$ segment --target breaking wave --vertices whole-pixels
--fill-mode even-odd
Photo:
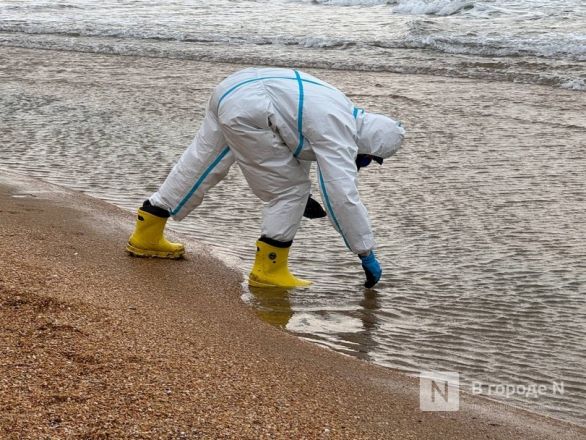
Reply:
[[[295,46],[308,49],[334,49],[345,50],[357,47],[364,49],[373,48],[404,49],[426,49],[449,54],[471,55],[491,57],[516,57],[529,56],[556,59],[567,59],[581,62],[586,61],[586,38],[572,38],[564,37],[544,39],[519,37],[512,39],[505,35],[501,37],[446,35],[435,31],[434,27],[420,21],[413,21],[409,30],[398,38],[371,40],[322,36],[265,35],[261,34],[256,35],[190,32],[165,28],[158,29],[126,28],[119,28],[112,26],[99,27],[79,25],[75,27],[54,25],[50,23],[42,24],[12,23],[0,23],[0,33],[12,33],[58,35],[73,37],[94,37],[203,43],[225,43],[243,45],[272,45]]]
[[[456,14],[461,11],[474,8],[474,2],[470,0],[289,0],[292,2],[299,2],[316,4],[330,6],[370,6],[387,5],[394,6],[393,11],[395,13],[407,15],[430,15],[447,16]]]
[[[586,91],[586,83],[581,69],[567,70],[565,62],[559,70],[560,63],[552,60],[519,58],[488,58],[469,56],[443,56],[440,63],[430,63],[428,58],[417,49],[395,48],[360,47],[351,42],[339,42],[315,39],[305,39],[296,42],[266,43],[268,47],[260,52],[246,44],[235,45],[232,40],[221,42],[207,38],[187,38],[180,41],[168,38],[146,39],[104,37],[100,38],[57,34],[0,33],[0,46],[20,47],[34,49],[56,50],[120,55],[208,61],[227,63],[269,65],[286,67],[321,68],[374,72],[383,71],[405,74],[424,74],[505,81],[546,85],[576,91]]]
[[[328,5],[339,6],[372,6],[390,4],[388,5],[396,4],[398,0],[301,0],[301,2],[308,3]]]
[[[454,15],[462,11],[472,9],[474,8],[474,2],[467,0],[400,0],[397,5],[393,10],[395,13],[413,15],[428,15],[447,16]]]

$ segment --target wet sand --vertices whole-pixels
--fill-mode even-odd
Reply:
[[[157,261],[131,258],[122,251],[133,222],[133,214],[101,201],[1,169],[0,182],[0,437],[9,439],[68,438],[262,438],[533,439],[580,439],[586,435],[585,429],[483,399],[462,396],[459,413],[427,413],[419,411],[418,382],[413,378],[317,347],[262,322],[240,299],[241,276],[207,255],[196,243],[187,243],[190,249],[201,249],[182,261]]]

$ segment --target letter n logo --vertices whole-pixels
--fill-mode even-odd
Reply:
[[[423,411],[455,411],[459,410],[459,373],[455,372],[435,371],[422,371],[420,374],[420,409]]]

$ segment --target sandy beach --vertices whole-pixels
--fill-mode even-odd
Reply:
[[[155,261],[130,258],[122,250],[132,227],[133,215],[110,204],[2,169],[0,175],[0,437],[8,439],[71,438],[96,439],[117,438],[233,438],[512,439],[580,439],[586,435],[585,429],[483,399],[461,396],[461,410],[454,413],[420,412],[417,379],[325,350],[263,323],[240,299],[241,276],[204,253],[190,253],[185,261]]]

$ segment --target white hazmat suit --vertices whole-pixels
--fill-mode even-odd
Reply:
[[[192,143],[184,153],[159,190],[149,199],[152,204],[168,210],[175,220],[180,220],[201,203],[206,192],[224,178],[233,163],[237,162],[254,194],[265,203],[261,235],[282,242],[290,242],[294,238],[310,194],[309,168],[312,160],[317,162],[320,191],[329,217],[350,250],[357,254],[367,253],[376,246],[366,209],[359,198],[356,182],[357,168],[355,161],[358,154],[368,154],[387,159],[399,148],[405,132],[398,122],[384,116],[370,113],[358,108],[341,92],[334,87],[310,75],[296,70],[277,68],[249,68],[231,75],[217,86],[209,102],[203,124]]]

